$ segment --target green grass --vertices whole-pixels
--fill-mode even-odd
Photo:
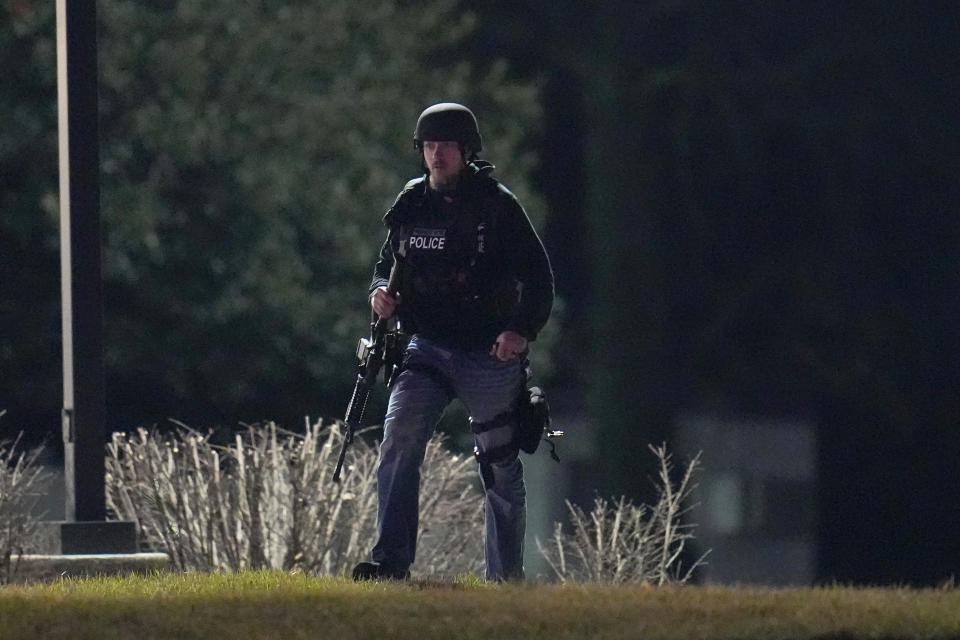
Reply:
[[[346,580],[269,572],[249,572],[229,575],[171,574],[121,578],[69,579],[46,585],[0,587],[0,639],[82,639],[223,638],[230,640],[305,638],[334,638],[350,640],[537,638],[627,638],[692,640],[697,638],[758,639],[960,638],[960,589],[953,587],[935,590],[832,588],[778,590],[687,586],[663,588],[591,585],[565,586],[534,584],[495,586],[469,578],[443,582],[416,581],[408,584],[355,584]]]

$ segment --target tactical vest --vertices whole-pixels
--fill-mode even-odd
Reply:
[[[508,317],[517,299],[516,282],[502,270],[503,257],[498,255],[497,224],[507,196],[499,192],[498,183],[484,174],[473,178],[467,187],[470,191],[461,195],[457,210],[444,215],[439,204],[431,199],[443,197],[427,192],[425,178],[410,182],[385,219],[391,230],[391,242],[394,253],[403,258],[401,317],[407,330],[413,332],[423,331],[436,337],[468,342],[474,337],[479,345]]]

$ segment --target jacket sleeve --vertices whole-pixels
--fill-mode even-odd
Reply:
[[[394,260],[392,248],[392,235],[393,233],[392,228],[388,233],[380,251],[378,260],[375,265],[372,279],[368,291],[368,296],[373,294],[376,289],[382,286],[387,286],[389,280],[389,276]]]
[[[503,233],[515,276],[519,283],[520,293],[519,302],[506,328],[514,331],[531,341],[535,340],[538,334],[548,320],[554,300],[554,277],[547,253],[528,216],[517,200],[511,194],[504,227],[499,233]]]

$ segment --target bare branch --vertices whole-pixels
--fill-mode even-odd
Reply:
[[[341,484],[331,483],[332,452],[339,450],[343,434],[337,423],[308,422],[302,435],[281,430],[274,424],[250,425],[227,446],[214,446],[204,435],[181,424],[169,438],[140,428],[135,437],[115,433],[107,449],[107,496],[109,508],[117,517],[137,522],[141,538],[149,548],[167,552],[179,570],[232,571],[256,567],[306,571],[341,576],[368,553],[376,528],[376,470],[380,444],[358,436],[349,450]],[[477,572],[482,563],[482,500],[471,459],[451,454],[437,435],[429,443],[422,469],[421,529],[417,569],[427,573]]]
[[[693,539],[693,525],[682,522],[682,518],[692,508],[684,505],[693,489],[692,478],[701,463],[699,453],[688,465],[683,475],[676,484],[670,479],[675,467],[665,445],[649,448],[659,461],[658,500],[653,506],[635,506],[622,496],[614,502],[597,497],[589,514],[568,501],[567,505],[572,532],[567,534],[557,522],[550,544],[536,540],[537,547],[557,579],[563,582],[651,583],[660,585],[668,583],[684,583],[690,579],[694,570],[704,563],[705,554],[684,571],[680,563],[687,541]]]

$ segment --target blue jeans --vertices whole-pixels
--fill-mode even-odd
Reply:
[[[486,352],[464,352],[441,347],[420,336],[413,336],[406,353],[407,368],[398,376],[392,389],[387,409],[378,469],[378,540],[372,552],[373,560],[396,570],[406,570],[414,562],[418,525],[420,470],[427,444],[446,406],[455,394],[464,404],[473,423],[486,423],[508,411],[516,400],[525,380],[526,359],[519,357],[504,363]],[[523,577],[523,543],[525,532],[525,493],[522,464],[515,449],[479,466],[485,494],[485,577],[491,580],[518,579]],[[497,426],[474,436],[480,454],[497,449],[502,454],[504,445],[512,443],[517,418],[496,421]]]

